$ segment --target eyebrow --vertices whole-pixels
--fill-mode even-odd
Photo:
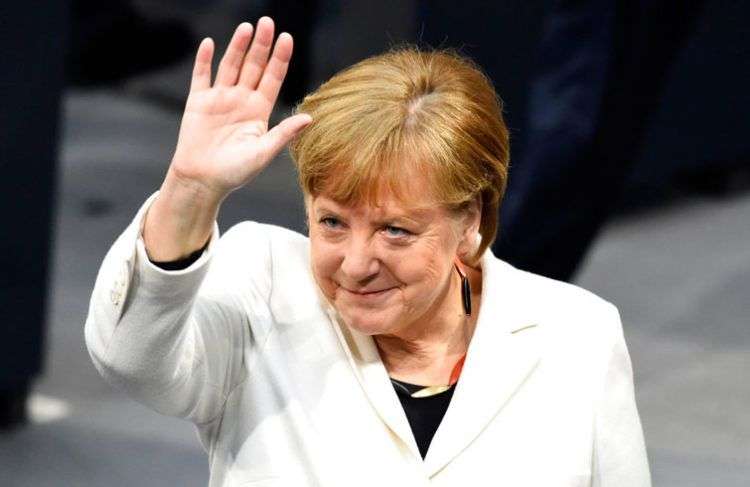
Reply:
[[[412,208],[408,208],[402,213],[400,212],[394,215],[388,215],[384,217],[375,219],[375,222],[380,223],[385,223],[397,220],[403,220],[412,221],[415,223],[423,223],[420,220],[426,219],[429,214],[434,211],[434,208],[428,207],[416,207]],[[337,215],[341,214],[340,206],[335,204],[333,204],[340,208],[333,208],[327,203],[319,203],[319,208],[314,208],[317,213],[331,213]]]

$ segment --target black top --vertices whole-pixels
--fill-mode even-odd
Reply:
[[[151,263],[165,270],[169,271],[182,270],[187,268],[198,260],[201,256],[206,248],[208,244],[202,248],[197,250],[184,258],[172,261],[161,262],[157,262],[149,259]]]
[[[443,392],[429,397],[419,398],[412,398],[411,394],[425,387],[391,379],[395,390],[406,415],[420,452],[423,459],[426,455],[427,451],[436,431],[444,416],[453,395],[455,385]],[[182,259],[170,262],[151,262],[164,270],[180,270],[188,267],[199,259],[205,247]]]
[[[444,416],[453,395],[455,385],[443,392],[425,398],[414,398],[409,395],[425,387],[391,379],[395,390],[405,412],[422,458],[425,457],[434,435]]]

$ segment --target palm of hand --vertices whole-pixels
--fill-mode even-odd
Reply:
[[[261,171],[289,140],[310,122],[310,116],[300,114],[286,119],[269,131],[268,120],[287,69],[292,49],[292,38],[287,34],[280,35],[269,60],[268,55],[273,37],[273,23],[266,17],[259,21],[255,38],[247,52],[253,29],[247,24],[241,24],[237,29],[220,64],[214,85],[210,85],[212,46],[211,40],[204,40],[198,49],[190,92],[183,117],[176,151],[170,170],[181,179],[196,182],[221,194],[226,194],[244,185]]]
[[[209,92],[202,92],[191,94],[188,100],[180,131],[179,149],[190,153],[191,166],[183,165],[181,175],[203,180],[210,186],[231,190],[243,185],[246,180],[262,169],[258,147],[260,138],[267,133],[267,122],[260,103],[256,100],[258,95],[246,89],[237,87]]]

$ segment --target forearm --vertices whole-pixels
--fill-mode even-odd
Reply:
[[[211,383],[220,388],[224,386],[221,380],[230,366],[205,368],[208,347],[214,347],[213,354],[230,364],[238,361],[231,352],[242,336],[225,336],[229,328],[222,318],[232,315],[230,310],[214,310],[213,300],[196,303],[198,292],[207,273],[212,248],[218,240],[218,233],[214,234],[204,254],[189,268],[178,271],[163,271],[148,261],[143,243],[138,237],[146,209],[155,201],[144,204],[136,218],[109,251],[102,265],[92,296],[86,327],[86,342],[93,361],[100,373],[111,383],[126,391],[135,399],[163,413],[200,421],[212,417],[221,403],[223,390],[210,394],[205,384]],[[217,372],[217,377],[208,377],[209,371]],[[231,377],[238,376],[235,369]]]
[[[128,292],[127,303],[115,326],[114,331],[107,341],[104,353],[100,353],[99,362],[104,376],[112,383],[125,389],[142,402],[148,402],[149,398],[157,396],[183,382],[194,369],[192,362],[201,355],[194,337],[192,312],[198,289],[205,274],[207,262],[199,262],[194,268],[170,274],[157,270],[143,258],[142,249],[136,263],[133,281]]]
[[[170,171],[164,181],[158,196],[146,215],[143,231],[143,237],[147,253],[151,261],[166,262],[185,258],[197,250],[203,248],[210,237],[224,196],[217,193],[198,183],[181,179]]]

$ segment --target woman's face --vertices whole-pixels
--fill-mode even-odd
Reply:
[[[439,205],[427,203],[404,203],[388,192],[380,197],[378,205],[343,206],[322,195],[307,199],[313,273],[320,288],[348,326],[368,335],[391,334],[399,335],[416,326],[427,326],[437,318],[449,316],[460,308],[460,299],[456,294],[454,263],[458,254],[467,250],[466,243],[473,240],[478,223],[453,214]],[[424,191],[412,191],[417,195],[425,195]]]

